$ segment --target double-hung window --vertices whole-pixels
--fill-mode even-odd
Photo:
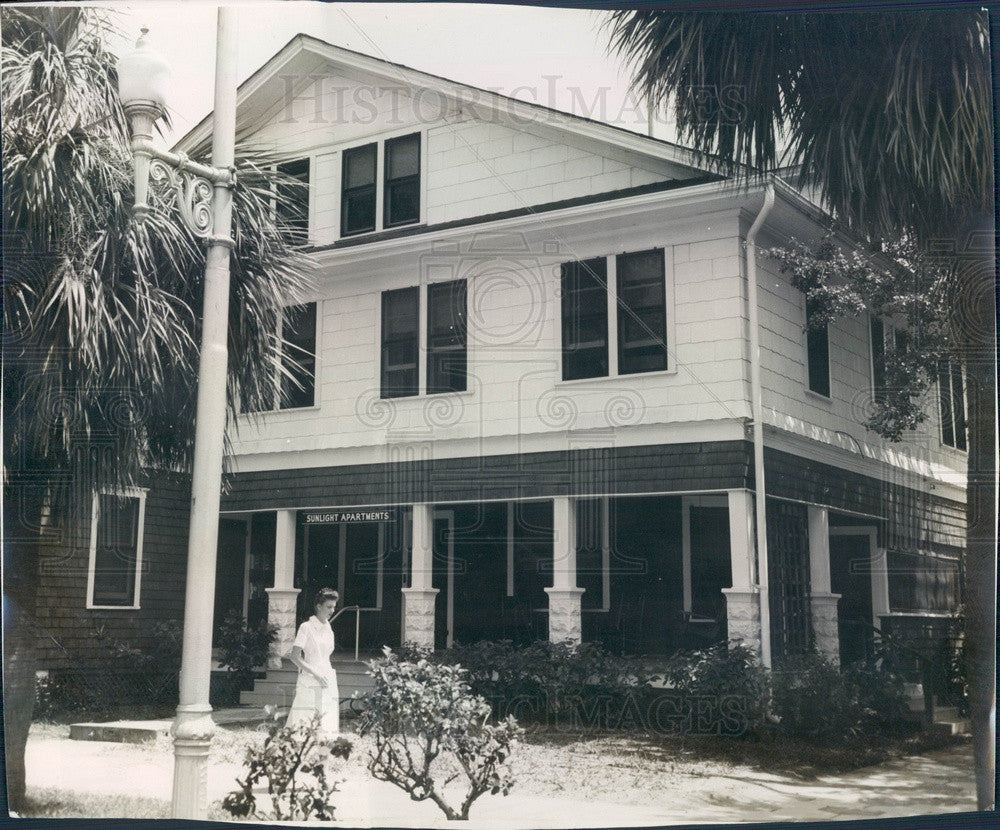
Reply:
[[[663,250],[657,249],[648,251],[619,255],[616,259],[617,267],[618,325],[618,374],[667,370],[666,323],[666,306]]]
[[[309,223],[309,197],[310,165],[309,158],[279,163],[277,167],[278,174],[283,174],[283,181],[279,182],[276,192],[275,211],[278,221],[290,230],[296,242],[303,244],[308,241]]]
[[[316,302],[284,308],[282,319],[282,360],[280,409],[308,407],[315,405],[316,333]]]
[[[386,228],[418,222],[420,214],[420,134],[417,133],[385,141],[384,225]]]
[[[382,292],[381,397],[388,398],[412,396],[419,393],[419,287],[413,287]]]
[[[467,292],[465,279],[429,285],[427,291],[427,394],[444,392],[465,391],[467,387],[467,339],[466,326]]]
[[[426,394],[463,391],[467,390],[467,284],[464,279],[428,285],[426,291]],[[421,393],[420,372],[420,319],[421,291],[419,286],[382,292],[381,356],[381,398],[414,396]]]
[[[343,151],[342,173],[341,235],[346,236],[374,230],[376,225],[376,194],[377,142]]]
[[[139,609],[145,491],[125,494],[96,493],[94,497],[92,519],[88,576],[87,608]]]
[[[562,325],[562,380],[572,380],[668,370],[667,309],[664,248],[650,250],[564,263],[561,269]],[[609,298],[609,282],[615,285],[615,294]],[[616,326],[617,337],[609,331],[611,322]],[[613,268],[614,278],[609,280]]]
[[[245,400],[241,405],[241,412],[282,410],[315,406],[317,333],[317,303],[311,302],[300,305],[285,307],[278,322],[277,335],[280,346],[280,367],[275,369],[265,392],[265,398],[259,410]]]
[[[563,263],[561,276],[562,314],[563,379],[568,380],[604,376],[608,375],[608,319],[607,296],[607,263],[603,257],[579,262]]]
[[[808,387],[811,392],[830,398],[830,378],[828,322],[817,323],[814,319],[815,313],[814,304],[806,297],[806,327]]]
[[[883,402],[886,398],[886,332],[884,323],[881,319],[873,315],[870,320],[870,330],[873,396],[876,402]]]
[[[341,217],[341,236],[344,237],[416,223],[420,220],[421,200],[421,133],[413,133],[385,140],[381,150],[383,156],[381,165],[379,160],[380,144],[376,142],[346,149],[342,152]]]
[[[942,361],[938,367],[939,409],[941,428],[941,440],[944,445],[963,451],[968,451],[964,379],[961,364],[950,361]]]

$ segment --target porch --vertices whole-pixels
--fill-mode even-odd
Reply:
[[[310,598],[320,586],[336,587],[345,611],[334,623],[338,653],[378,653],[384,644],[397,649],[404,642],[437,649],[484,639],[508,639],[520,644],[540,639],[600,642],[614,653],[662,655],[734,639],[760,649],[760,581],[757,573],[752,491],[734,490],[724,492],[605,497],[579,497],[271,511],[221,517],[216,621],[235,608],[252,623],[267,618],[280,631],[269,664],[279,670],[300,621],[308,616]],[[885,569],[874,565],[880,555],[874,525],[842,525],[846,518],[822,508],[768,499],[771,646],[775,656],[814,647],[835,660],[860,657],[889,604]]]

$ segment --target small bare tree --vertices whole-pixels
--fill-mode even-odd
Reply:
[[[425,659],[405,663],[387,648],[384,657],[369,664],[374,678],[374,687],[368,697],[361,733],[373,735],[375,745],[367,767],[376,779],[389,782],[402,789],[415,801],[432,800],[450,820],[467,820],[472,803],[486,793],[508,795],[514,784],[514,777],[506,762],[524,733],[512,716],[496,724],[487,723],[492,709],[485,699],[472,693],[464,679],[465,670],[458,666],[436,665]],[[464,774],[467,784],[466,792],[459,807],[454,809],[444,798],[444,788]]]
[[[273,819],[280,821],[307,820],[311,818],[330,821],[334,819],[334,807],[331,801],[332,794],[338,791],[338,782],[328,780],[326,764],[330,756],[348,759],[353,745],[344,738],[328,738],[321,732],[319,715],[311,720],[291,727],[280,725],[278,719],[272,719],[268,726],[268,736],[260,747],[248,747],[246,754],[247,775],[242,779],[237,779],[238,789],[229,793],[223,800],[223,809],[238,818]],[[273,815],[258,810],[254,790],[261,782],[265,782],[272,803]]]

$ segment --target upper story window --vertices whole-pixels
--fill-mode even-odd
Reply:
[[[312,302],[283,308],[277,331],[281,351],[279,365],[272,376],[263,411],[283,410],[315,406],[317,334],[317,304]],[[249,405],[241,404],[241,412],[251,412]]]
[[[944,445],[963,451],[968,451],[964,378],[961,365],[951,361],[942,361],[939,366],[938,375],[940,420],[941,424],[941,440]]]
[[[563,264],[561,271],[563,380],[570,380],[668,370],[667,317],[664,248],[644,251]],[[608,296],[609,276],[616,287],[616,296]],[[609,329],[613,323],[618,336],[611,336]]]
[[[377,142],[343,151],[342,172],[341,234],[345,236],[374,230],[376,222],[376,192]]]
[[[381,398],[388,398],[410,396],[419,394],[419,287],[382,292],[381,361]]]
[[[811,301],[807,297],[806,304],[806,318],[808,387],[811,392],[830,398],[829,332],[827,323],[816,325],[813,319],[814,311]]]
[[[415,223],[420,220],[421,198],[421,141],[420,132],[388,139],[384,142],[383,165],[379,164],[379,143],[375,142],[344,150],[342,154],[341,237],[348,236]]]
[[[282,360],[280,410],[315,406],[316,332],[316,302],[284,308],[281,322]]]
[[[389,227],[417,222],[420,216],[420,135],[417,133],[385,141],[384,227]]]
[[[465,279],[428,285],[426,291],[426,395],[467,390],[467,284]],[[381,362],[380,381],[382,398],[414,396],[421,393],[419,365],[420,355],[420,317],[421,291],[419,286],[382,292]]]
[[[880,318],[872,316],[870,320],[870,333],[872,372],[872,389],[874,399],[879,402],[885,401],[886,395],[886,333],[885,326]]]
[[[95,493],[93,505],[88,575],[87,608],[139,609],[145,491],[139,492],[120,495],[105,493]]]
[[[666,304],[664,274],[664,258],[662,248],[649,251],[618,255],[617,260],[618,327],[618,374],[667,370],[666,323]]]
[[[608,375],[608,319],[607,296],[607,263],[605,257],[579,262],[563,263],[561,275],[563,379],[567,380],[603,376]]]
[[[427,291],[427,394],[444,392],[465,391],[467,387],[467,332],[466,327],[467,295],[466,280],[459,280],[429,285]]]
[[[275,211],[278,221],[290,228],[297,242],[304,243],[308,241],[309,225],[309,202],[310,160],[306,158],[281,163],[277,165],[277,171],[294,180],[279,183],[276,194]]]

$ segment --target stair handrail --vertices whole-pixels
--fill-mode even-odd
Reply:
[[[361,606],[356,605],[346,606],[340,609],[331,617],[329,621],[331,625],[340,615],[347,611],[354,610],[356,615],[355,638],[355,662],[359,661],[359,644],[360,622],[360,614]]]

